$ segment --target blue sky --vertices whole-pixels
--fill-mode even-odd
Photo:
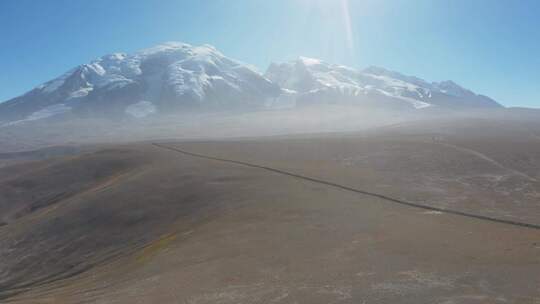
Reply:
[[[202,0],[51,0],[44,1],[25,0],[0,0],[0,102],[17,96],[77,65],[112,52],[130,52],[168,41],[181,41],[193,44],[213,44],[226,55],[255,65],[263,71],[271,61],[285,61],[301,56],[313,57],[358,68],[377,65],[434,81],[450,79],[477,92],[490,96],[508,106],[540,107],[540,1],[480,0]]]

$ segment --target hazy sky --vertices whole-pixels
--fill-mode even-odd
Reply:
[[[130,52],[166,41],[181,41],[193,44],[213,44],[226,55],[257,66],[262,72],[271,61],[285,61],[301,56],[313,57],[358,68],[377,65],[434,81],[450,79],[477,92],[490,96],[506,105],[540,107],[540,1],[480,0],[218,0],[0,0],[0,101],[17,96],[79,64],[85,63],[104,54],[121,51]]]

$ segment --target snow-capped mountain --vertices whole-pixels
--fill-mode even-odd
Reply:
[[[115,116],[119,114],[139,118],[158,113],[167,113],[177,110],[195,108],[213,108],[256,107],[264,104],[267,99],[277,97],[280,93],[279,87],[264,77],[252,67],[226,57],[213,47],[206,45],[197,47],[182,43],[171,42],[132,54],[117,53],[102,57],[88,64],[83,64],[21,96],[0,104],[0,122],[17,123],[36,120],[59,115],[90,115]]]
[[[21,96],[0,104],[0,126],[11,125],[54,117],[124,117],[141,118],[154,115],[196,109],[249,109],[269,106],[276,107],[323,103],[349,103],[380,108],[405,109],[409,110],[431,108],[472,108],[501,107],[494,100],[465,89],[450,81],[429,83],[421,79],[376,67],[371,67],[361,71],[339,65],[329,64],[319,60],[302,57],[295,61],[281,64],[272,64],[264,75],[250,66],[228,58],[210,45],[192,46],[184,43],[170,42],[131,54],[117,53],[102,57],[88,64],[83,64]]]
[[[272,64],[268,69],[265,76],[285,89],[296,92],[296,99],[298,103],[329,102],[344,102],[384,107],[394,107],[422,109],[435,106],[449,108],[472,108],[501,107],[498,103],[488,97],[476,94],[469,90],[463,88],[451,81],[437,82],[430,83],[417,77],[409,76],[377,67],[370,67],[361,71],[340,65],[329,64],[316,59],[300,57],[297,61],[279,64]]]

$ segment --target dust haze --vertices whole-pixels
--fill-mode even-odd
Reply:
[[[401,303],[435,302],[446,303],[535,303],[539,300],[540,242],[540,116],[537,111],[524,109],[453,111],[387,111],[338,104],[296,108],[249,111],[194,112],[150,117],[143,120],[117,119],[79,119],[31,123],[2,127],[0,165],[0,299],[7,303],[132,303],[137,300],[146,303],[356,303],[360,302]]]

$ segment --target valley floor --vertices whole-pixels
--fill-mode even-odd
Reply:
[[[143,143],[96,147],[74,155],[13,165],[0,170],[0,303],[457,303],[540,303],[540,228],[540,216],[538,171],[526,169],[536,164],[534,159],[527,164],[517,161],[492,142],[482,146],[462,138],[434,138],[430,136],[369,137],[336,134],[324,136],[216,141]],[[365,195],[330,185],[281,173],[292,173],[401,200],[503,220],[531,224],[526,227],[401,205],[384,198]],[[190,155],[177,150],[211,157],[255,164],[272,170]],[[528,144],[527,150],[538,151],[537,146]]]

